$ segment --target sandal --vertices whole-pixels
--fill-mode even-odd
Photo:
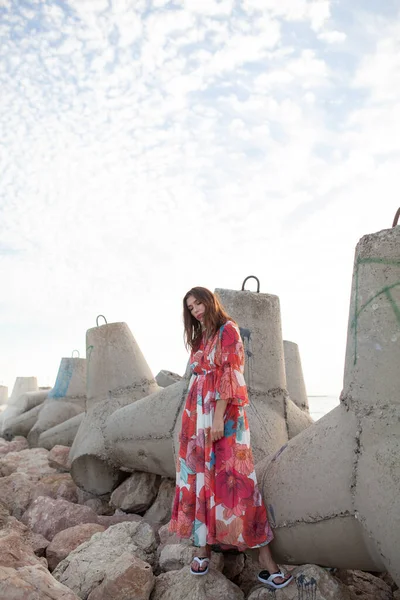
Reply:
[[[285,587],[293,580],[293,576],[284,573],[280,571],[275,573],[271,574],[266,570],[262,570],[258,576],[258,580],[263,583],[274,589],[281,589]],[[275,579],[280,577],[285,580],[280,584],[273,583]]]
[[[192,575],[199,575],[201,576],[207,574],[209,569],[210,558],[208,557],[204,557],[202,558],[195,556],[192,561],[193,562],[194,561],[198,563],[199,565],[199,571],[194,571],[190,566],[190,571]],[[202,570],[203,564],[206,564],[206,568]]]

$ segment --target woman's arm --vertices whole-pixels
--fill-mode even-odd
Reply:
[[[224,436],[224,417],[225,411],[229,400],[225,400],[219,399],[216,403],[211,433],[212,443],[220,439]]]

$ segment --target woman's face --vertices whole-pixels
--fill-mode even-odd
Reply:
[[[205,311],[205,307],[203,303],[199,300],[197,300],[194,296],[190,295],[186,300],[187,307],[190,312],[195,318],[201,322],[203,321]]]

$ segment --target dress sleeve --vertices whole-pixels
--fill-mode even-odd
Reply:
[[[217,368],[216,379],[216,400],[221,399],[240,406],[246,406],[248,403],[248,396],[246,384],[244,378],[244,350],[238,327],[235,323],[229,321],[220,328],[216,350],[215,363]]]

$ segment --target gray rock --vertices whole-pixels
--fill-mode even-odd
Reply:
[[[228,600],[244,600],[244,594],[240,589],[217,570],[211,569],[206,576],[193,576],[190,572],[190,567],[187,566],[180,570],[163,573],[157,577],[155,587],[152,596],[152,600]]]
[[[70,527],[84,523],[97,523],[97,516],[90,508],[69,502],[62,499],[57,499],[41,496],[34,501],[23,515],[22,522],[31,528],[35,533],[39,533],[51,541],[57,533]]]
[[[84,600],[101,584],[106,577],[113,579],[117,565],[123,554],[127,553],[153,565],[155,561],[156,540],[154,532],[149,524],[142,522],[125,522],[113,526],[102,533],[94,534],[90,540],[82,544],[68,555],[57,567],[53,573],[57,580],[66,585]]]
[[[176,485],[174,481],[168,478],[163,478],[163,479],[159,488],[157,498],[144,515],[144,520],[157,529],[162,525],[168,523],[171,517],[173,499]]]
[[[111,496],[111,505],[127,512],[139,513],[148,509],[154,501],[157,495],[161,481],[161,477],[155,474],[136,471],[119,486],[115,489]]]
[[[0,598],[7,600],[80,600],[73,592],[53,578],[46,568],[42,565],[28,565],[16,569],[9,567],[0,566]]]

